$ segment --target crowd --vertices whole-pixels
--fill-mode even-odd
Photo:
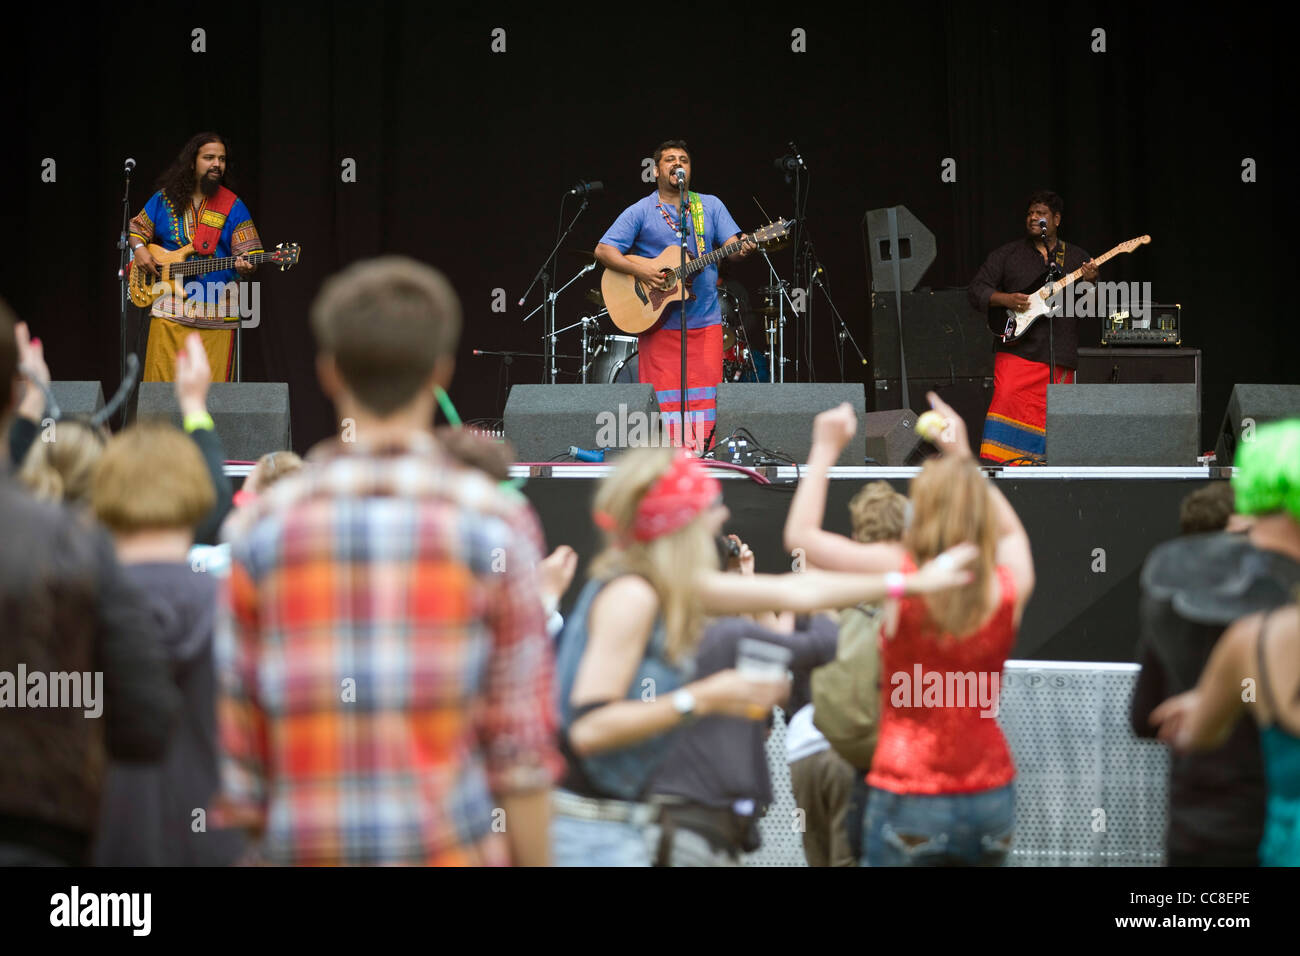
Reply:
[[[441,391],[450,384],[461,321],[459,299],[440,272],[395,256],[358,263],[326,282],[311,309],[320,384],[349,430],[300,458],[288,450],[264,457],[235,494],[206,402],[210,374],[201,341],[192,336],[177,358],[175,387],[184,427],[140,421],[111,436],[102,420],[50,419],[45,349],[0,302],[0,418],[7,419],[9,457],[0,490],[0,865],[736,865],[760,844],[759,821],[774,800],[765,742],[778,707],[787,718],[786,755],[810,865],[1001,865],[1015,834],[1015,762],[997,721],[999,678],[1036,582],[1029,537],[1010,503],[974,462],[961,418],[932,393],[928,401],[950,423],[905,496],[875,481],[852,500],[852,538],[823,530],[830,470],[858,426],[848,404],[815,417],[811,450],[785,521],[784,543],[803,565],[788,575],[755,574],[753,551],[731,534],[719,482],[699,460],[670,448],[628,449],[598,488],[590,516],[605,542],[566,617],[558,609],[578,563],[568,546],[548,551],[534,510],[506,479],[505,452],[466,433],[431,427]],[[1238,458],[1231,489],[1221,483],[1183,503],[1184,537],[1156,548],[1144,568],[1133,729],[1173,747],[1167,856],[1171,864],[1300,864],[1300,420],[1262,426]],[[53,698],[84,674],[78,707]],[[36,675],[50,700],[32,703]]]

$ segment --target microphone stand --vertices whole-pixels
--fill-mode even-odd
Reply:
[[[686,177],[683,175],[678,178],[679,204],[678,230],[680,238],[681,269],[679,276],[681,291],[680,327],[681,333],[680,368],[680,402],[682,447],[686,448],[687,398],[687,346],[688,336],[686,308],[687,304],[687,280],[685,274],[687,259],[687,241],[686,218],[687,200]]]
[[[127,368],[127,313],[130,246],[128,240],[128,232],[130,217],[130,199],[131,173],[135,165],[134,160],[128,160],[124,172],[124,190],[122,202],[122,223],[118,243],[119,255],[120,329],[119,367],[119,382],[126,380]],[[119,429],[125,425],[128,403],[123,401]]]
[[[833,313],[840,326],[840,330],[838,334],[840,358],[841,380],[844,380],[843,357],[843,343],[847,338],[864,366],[868,363],[834,303],[828,288],[823,282],[821,278],[824,269],[814,254],[810,259],[811,270],[810,275],[811,284],[822,290]]]
[[[1049,384],[1055,385],[1054,338],[1055,308],[1048,313],[1049,351]],[[1059,276],[1051,249],[1048,246],[1048,239],[1045,219],[1042,220],[1042,236],[1048,267],[1047,279],[1049,283],[1054,283]]]
[[[554,359],[555,311],[556,303],[560,290],[554,291],[550,288],[551,284],[549,268],[553,260],[581,215],[588,208],[589,200],[584,192],[581,205],[534,277],[531,284],[518,301],[518,305],[522,307],[532,290],[540,280],[543,285],[543,304],[538,307],[544,309],[544,364],[549,370],[549,384],[556,384],[557,370]],[[534,309],[521,321],[526,322],[538,309]],[[548,373],[544,369],[544,383]],[[591,270],[586,268],[579,275]]]

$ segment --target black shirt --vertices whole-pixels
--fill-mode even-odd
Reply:
[[[730,808],[738,801],[753,801],[755,811],[771,803],[772,793],[764,742],[764,723],[730,716],[706,716],[678,730],[675,744],[658,771],[650,789],[654,793],[678,796],[697,804],[718,808]],[[736,665],[738,641],[747,638],[781,644],[793,652],[790,668],[793,674],[792,691],[787,713],[793,713],[810,698],[809,677],[811,670],[835,658],[838,639],[838,623],[823,614],[812,618],[807,629],[787,634],[774,633],[745,618],[723,618],[708,626],[696,657],[696,680]]]
[[[973,308],[987,313],[990,299],[995,292],[1016,293],[1035,290],[1043,284],[1047,267],[1042,255],[1027,236],[997,248],[989,255],[969,285],[968,298]],[[1013,353],[1022,358],[1045,364],[1049,362],[1048,317],[1042,317],[1019,339],[1007,345],[995,339],[995,350]],[[1078,318],[1059,315],[1053,319],[1055,360],[1058,367],[1077,368],[1078,338]],[[1063,271],[1068,275],[1092,257],[1086,251],[1070,243],[1058,240],[1064,247]],[[1078,295],[1084,284],[1080,284],[1080,289],[1071,289],[1068,294]]]

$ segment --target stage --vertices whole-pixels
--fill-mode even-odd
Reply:
[[[1179,534],[1178,509],[1181,498],[1212,481],[1225,480],[1229,470],[1209,467],[1125,468],[1025,468],[986,468],[1017,511],[1031,538],[1037,576],[1036,590],[1026,610],[1012,657],[1028,660],[1133,662],[1137,635],[1138,580],[1143,561],[1154,546]],[[513,477],[527,479],[523,490],[541,517],[548,547],[567,544],[579,552],[581,564],[561,609],[567,611],[585,577],[586,565],[602,544],[590,518],[590,505],[598,480],[610,471],[609,465],[558,464],[549,466],[521,465],[512,468]],[[796,481],[795,467],[773,467],[760,470],[771,484],[761,484],[738,471],[716,468],[731,515],[726,531],[738,534],[754,551],[759,573],[781,573],[792,570],[792,557],[782,547],[782,530]],[[824,528],[849,534],[848,501],[863,483],[884,478],[902,492],[918,468],[832,468]]]

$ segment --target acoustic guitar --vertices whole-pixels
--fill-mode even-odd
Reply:
[[[610,318],[619,329],[630,334],[639,334],[655,325],[672,302],[681,300],[680,281],[688,280],[701,270],[740,250],[743,240],[737,240],[704,255],[694,256],[688,250],[686,266],[682,268],[680,247],[673,244],[654,257],[626,256],[633,262],[649,264],[669,281],[665,289],[651,288],[634,276],[606,269],[601,278],[601,292]],[[762,248],[788,236],[792,221],[782,219],[758,229],[748,236]],[[687,281],[686,287],[687,299],[695,298]]]

